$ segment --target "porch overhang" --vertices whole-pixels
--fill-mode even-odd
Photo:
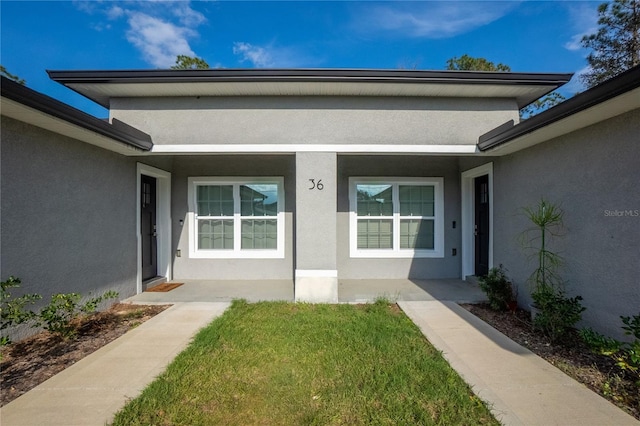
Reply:
[[[246,96],[377,96],[436,97],[482,97],[515,99],[519,108],[523,107],[568,82],[573,74],[559,73],[530,73],[458,71],[377,70],[373,69],[207,69],[203,70],[179,70],[47,71],[51,79],[108,108],[111,98],[150,97]]]

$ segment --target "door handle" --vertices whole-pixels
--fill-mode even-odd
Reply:
[[[479,232],[478,234],[478,226],[476,225],[474,225],[474,236],[478,236]]]

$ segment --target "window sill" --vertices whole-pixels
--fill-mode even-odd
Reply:
[[[350,254],[350,258],[444,258],[444,251],[428,250],[395,250],[397,251],[389,250],[353,250]]]
[[[243,251],[223,250],[200,250],[198,251],[193,251],[189,253],[189,258],[200,259],[283,259],[285,258],[283,250],[247,250]]]

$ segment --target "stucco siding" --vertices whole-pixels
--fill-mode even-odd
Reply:
[[[173,271],[174,279],[241,280],[276,280],[293,278],[293,251],[294,231],[293,218],[295,202],[295,156],[255,156],[249,155],[223,156],[185,156],[175,157],[172,170],[172,209],[173,231],[172,237],[174,253],[180,252],[180,256],[173,257]],[[285,221],[285,243],[284,258],[268,259],[206,259],[189,257],[190,232],[188,194],[188,177],[208,177],[284,177]]]
[[[460,172],[462,173],[491,162],[495,161],[495,157],[486,156],[476,157],[467,156],[465,157],[458,157],[458,163]]]
[[[296,269],[305,270],[336,270],[336,264],[336,201],[336,163],[337,159],[335,153],[296,153],[296,190],[297,196],[296,217]]]
[[[134,160],[3,116],[1,123],[2,129],[1,154],[1,275],[4,280],[11,274],[22,279],[22,291],[40,293],[47,302],[54,293],[78,292],[84,295],[97,295],[108,290],[118,291],[121,299],[136,293],[136,181]]]
[[[224,97],[129,99],[112,99],[111,115],[151,135],[155,145],[176,144],[377,144],[476,145],[478,136],[512,119],[517,120],[517,107],[513,100],[501,99],[439,98],[328,97],[250,97],[230,98]]]
[[[460,198],[460,182],[458,164],[456,157],[406,156],[339,156],[338,161],[338,217],[337,222],[338,242],[337,249],[339,279],[362,279],[373,278],[384,279],[407,278],[427,279],[446,278],[459,278],[461,273]],[[444,258],[350,258],[349,221],[349,178],[354,176],[363,177],[367,176],[378,177],[442,177],[444,181]],[[456,249],[456,255],[452,255],[452,249]],[[453,229],[453,221],[457,223]]]
[[[522,207],[535,205],[541,198],[560,205],[564,212],[565,234],[553,240],[553,248],[565,258],[566,263],[561,272],[566,282],[569,295],[581,295],[587,308],[583,315],[583,325],[594,327],[608,334],[621,336],[619,315],[638,315],[640,304],[640,146],[640,111],[636,110],[511,155],[494,159],[495,223],[494,238],[495,264],[502,264],[508,269],[508,273],[519,286],[521,303],[530,302],[526,280],[535,267],[535,262],[528,259],[516,237],[530,225],[522,214]]]

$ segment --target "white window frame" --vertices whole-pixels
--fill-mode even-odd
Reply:
[[[188,213],[189,231],[189,258],[226,259],[246,258],[251,259],[284,258],[285,233],[284,192],[284,177],[188,177],[188,201],[189,209]],[[264,218],[277,219],[277,249],[241,249],[241,220],[239,186],[249,184],[269,184],[278,184],[278,203],[276,216],[269,216]],[[197,202],[196,198],[197,192],[196,188],[201,185],[228,185],[233,186],[234,198],[234,215],[227,218],[234,220],[234,249],[199,249],[197,233]]]
[[[350,236],[350,257],[355,258],[444,258],[444,179],[440,177],[408,178],[374,177],[349,177],[350,222],[349,230]],[[393,219],[393,247],[389,249],[358,249],[357,242],[357,193],[356,188],[358,184],[393,185],[393,215],[387,218]],[[434,249],[400,249],[400,228],[399,193],[398,189],[399,185],[429,185],[434,187]]]

